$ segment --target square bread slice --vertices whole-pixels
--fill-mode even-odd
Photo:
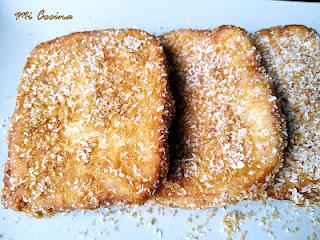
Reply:
[[[27,61],[18,90],[17,102],[8,139],[9,156],[5,168],[4,184],[2,200],[5,207],[24,212],[37,216],[75,209],[95,209],[101,204],[113,204],[117,203],[132,204],[145,202],[154,191],[163,177],[167,175],[167,130],[171,114],[171,97],[168,86],[165,57],[162,47],[157,39],[143,31],[131,29],[125,30],[110,30],[73,33],[39,45],[32,51]]]
[[[171,62],[173,70],[172,86],[177,108],[177,114],[174,124],[172,159],[167,183],[160,187],[151,201],[175,207],[190,208],[201,208],[232,203],[245,199],[253,199],[264,197],[266,184],[272,178],[282,159],[283,141],[281,118],[274,91],[271,81],[261,68],[257,52],[250,37],[243,29],[232,26],[222,26],[213,30],[177,30],[165,34],[160,38]]]
[[[283,111],[286,117],[288,132],[288,146],[285,152],[285,159],[284,164],[276,177],[275,185],[272,185],[269,190],[270,195],[278,199],[289,199],[298,204],[303,204],[320,202],[320,93],[320,37],[314,30],[301,25],[287,25],[264,29],[255,33],[253,37],[258,48],[262,52],[263,60],[268,72],[272,77],[277,87],[277,93],[281,101]]]

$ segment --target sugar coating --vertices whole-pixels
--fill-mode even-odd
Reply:
[[[275,185],[270,187],[270,193],[275,197],[281,199],[290,199],[299,204],[315,202],[320,202],[320,97],[319,93],[320,89],[320,39],[315,31],[304,26],[292,25],[276,27],[259,31],[254,36],[255,41],[262,54],[266,68],[271,75],[277,87],[277,93],[281,101],[282,109],[286,117],[288,132],[288,146],[286,150],[284,164],[276,179]]]
[[[156,38],[139,30],[111,30],[75,33],[38,45],[31,53],[26,64],[18,90],[16,108],[8,138],[9,146],[9,156],[6,166],[2,199],[5,207],[27,212],[36,216],[74,209],[97,208],[100,204],[117,203],[133,204],[143,202],[154,190],[167,172],[167,129],[171,112],[171,102],[163,50]]]
[[[172,206],[191,208],[203,207],[234,202],[244,199],[253,199],[264,196],[265,183],[270,181],[278,167],[282,158],[283,140],[279,111],[271,82],[259,64],[259,56],[247,33],[242,29],[231,26],[223,26],[213,30],[178,30],[167,33],[162,36],[162,42],[171,60],[173,71],[172,81],[173,89],[176,94],[177,116],[175,120],[171,151],[172,155],[171,167],[168,180],[155,196],[155,201]]]

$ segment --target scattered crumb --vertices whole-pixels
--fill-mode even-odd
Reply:
[[[226,239],[228,240],[232,240],[235,234],[240,232],[240,223],[245,219],[244,214],[238,211],[232,211],[228,213],[227,213],[224,218],[222,222],[223,226],[223,230],[226,235]]]

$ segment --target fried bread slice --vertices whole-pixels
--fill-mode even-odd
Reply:
[[[174,207],[191,208],[200,208],[236,202],[243,199],[253,199],[265,196],[266,183],[272,178],[282,159],[283,138],[279,110],[271,81],[261,68],[256,50],[249,36],[243,29],[232,26],[222,26],[213,30],[179,30],[166,33],[160,38],[173,67],[172,86],[177,108],[174,125],[172,158],[168,180],[156,193],[151,201]]]
[[[276,176],[275,184],[270,186],[269,191],[270,195],[278,199],[289,199],[299,204],[320,202],[320,95],[320,39],[318,34],[314,30],[301,25],[288,25],[270,28],[259,31],[253,35],[255,42],[263,57],[263,61],[268,71],[272,77],[277,87],[277,93],[281,101],[282,108],[286,118],[288,133],[288,147],[286,148],[284,165]]]
[[[89,209],[96,208],[101,204],[117,203],[132,204],[144,202],[154,191],[162,178],[167,175],[167,130],[171,114],[171,96],[168,86],[165,57],[162,46],[155,37],[139,30],[129,29],[109,30],[74,33],[39,45],[31,52],[27,61],[18,90],[17,102],[8,139],[9,156],[6,164],[2,200],[5,207],[29,213],[36,216],[75,209]]]

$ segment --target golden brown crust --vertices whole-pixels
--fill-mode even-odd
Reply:
[[[165,56],[158,40],[154,37],[142,31],[133,29],[123,30],[109,30],[74,33],[38,45],[30,54],[18,89],[17,104],[8,138],[9,154],[5,169],[4,184],[2,200],[5,207],[29,213],[36,216],[75,209],[96,208],[101,204],[114,203],[134,204],[143,202],[151,195],[167,172],[167,131],[172,113],[171,95],[167,79]]]
[[[298,204],[313,203],[320,203],[320,124],[319,120],[320,116],[320,94],[319,96],[320,82],[319,72],[320,68],[320,39],[317,33],[312,29],[302,25],[286,25],[260,30],[253,35],[255,42],[263,57],[263,62],[274,81],[277,86],[277,93],[281,100],[282,108],[286,116],[288,131],[288,146],[285,152],[285,161],[283,166],[277,175],[275,183],[269,187],[268,192],[271,196],[280,199],[289,199]]]
[[[258,54],[249,36],[243,29],[232,26],[222,26],[213,30],[180,30],[167,33],[161,37],[162,43],[171,58],[172,67],[174,71],[172,80],[176,95],[177,117],[174,124],[176,131],[173,135],[176,139],[175,152],[171,151],[173,155],[168,181],[162,186],[151,201],[175,207],[192,208],[200,208],[236,202],[243,199],[255,199],[263,196],[266,184],[272,178],[282,159],[283,139],[281,125],[281,119],[273,87],[268,77],[261,68]]]

